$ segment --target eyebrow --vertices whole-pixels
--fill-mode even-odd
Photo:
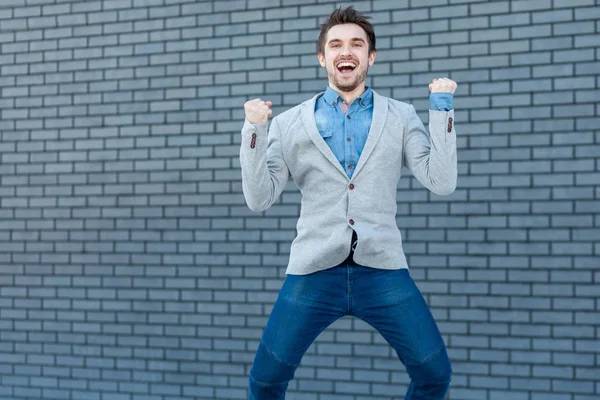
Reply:
[[[359,37],[355,37],[355,38],[350,39],[350,41],[358,41],[364,43],[366,43],[365,40]],[[333,42],[342,42],[342,40],[340,39],[332,39],[327,43],[329,44]]]

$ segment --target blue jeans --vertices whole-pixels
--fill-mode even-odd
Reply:
[[[411,381],[404,400],[444,400],[449,387],[452,371],[446,348],[435,321],[423,297],[407,269],[385,270],[363,267],[349,261],[338,266],[307,275],[287,275],[269,318],[254,359],[249,378],[249,400],[267,400],[284,399],[286,390],[304,354],[316,337],[332,323],[343,316],[350,315],[358,318],[373,326],[394,349],[400,360],[405,366]]]

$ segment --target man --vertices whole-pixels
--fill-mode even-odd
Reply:
[[[290,176],[302,192],[301,210],[286,272],[286,278],[269,318],[255,357],[249,378],[249,398],[253,400],[284,399],[286,389],[305,352],[317,336],[329,325],[342,316],[350,315],[368,322],[388,341],[406,367],[411,380],[406,396],[407,400],[440,400],[445,398],[451,377],[451,366],[442,337],[430,311],[409,273],[396,220],[396,193],[402,165],[407,166],[422,184],[436,194],[445,195],[454,191],[457,179],[456,136],[453,125],[452,97],[457,83],[445,78],[434,79],[430,86],[429,136],[412,106],[380,95],[365,84],[368,67],[373,65],[376,54],[374,29],[365,16],[349,7],[335,10],[323,25],[319,39],[318,60],[327,72],[329,84],[325,91],[274,118],[267,133],[272,102],[256,99],[246,102],[240,156],[244,197],[253,211],[264,211],[276,202]]]

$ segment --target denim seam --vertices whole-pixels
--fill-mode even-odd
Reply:
[[[447,384],[451,382],[452,378],[449,379],[445,381],[432,381],[414,380],[410,379],[416,384]],[[445,345],[443,345],[434,352],[428,356],[421,362],[416,365],[422,365],[431,359],[438,354],[444,349]]]
[[[431,354],[427,356],[424,360],[419,363],[418,365],[422,365],[438,354],[444,349],[444,345],[442,345],[435,351]]]
[[[264,341],[261,340],[260,343],[264,346],[265,350],[277,360],[277,361],[287,365],[294,368],[299,366],[299,364],[293,364],[286,361],[282,359],[273,352],[264,342]]]
[[[259,381],[255,379],[252,375],[251,373],[249,376],[249,380],[250,379],[258,385],[262,387],[269,387],[273,385],[273,384],[266,382]],[[274,384],[277,385],[282,383],[278,382]]]
[[[453,380],[451,379],[450,379],[446,381],[427,381],[411,380],[413,383],[418,384],[447,384],[451,382]]]

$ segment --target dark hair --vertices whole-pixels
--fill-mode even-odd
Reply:
[[[352,5],[348,7],[343,9],[341,7],[333,11],[326,21],[321,26],[318,44],[318,49],[317,53],[324,53],[325,44],[327,33],[333,26],[343,24],[355,24],[361,27],[367,33],[369,54],[377,50],[375,46],[376,42],[374,30],[372,24],[367,20],[371,18],[364,15],[354,9]]]

